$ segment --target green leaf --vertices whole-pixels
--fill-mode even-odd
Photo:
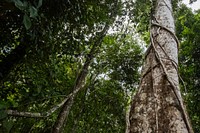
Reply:
[[[23,3],[22,1],[18,0],[14,0],[12,1],[16,4],[14,5],[21,10],[25,10],[28,5],[26,1]]]
[[[42,6],[42,0],[39,0],[37,7],[38,8]]]
[[[20,0],[14,0],[15,5],[17,6],[21,6],[22,8],[23,4]]]
[[[5,109],[7,106],[5,102],[0,102],[0,110],[3,109]]]
[[[34,18],[34,17],[38,16],[38,11],[35,7],[31,6],[29,8],[30,13],[30,17]]]
[[[28,15],[26,13],[23,18],[23,22],[27,30],[30,29],[31,25],[31,22],[30,17],[26,16]]]
[[[13,126],[14,122],[12,121],[4,120],[3,122],[3,126],[6,130],[8,133],[9,133],[11,129]]]
[[[0,120],[1,120],[7,117],[7,113],[3,110],[0,110]]]

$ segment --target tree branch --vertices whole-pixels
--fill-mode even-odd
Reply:
[[[73,93],[70,93],[62,102],[52,108],[48,111],[44,113],[40,113],[26,112],[22,112],[15,110],[6,110],[4,111],[8,114],[7,115],[20,117],[24,117],[37,118],[44,118],[49,116],[55,112],[56,110],[62,106],[63,106],[63,104],[67,102],[69,99],[70,98],[72,97]]]
[[[75,82],[74,87],[73,95],[72,96],[69,101],[65,102],[65,103],[62,108],[53,127],[52,129],[52,133],[60,133],[62,130],[64,124],[67,119],[69,112],[74,102],[74,99],[78,92],[81,90],[84,83],[86,77],[88,73],[88,69],[90,64],[92,60],[95,56],[97,53],[99,49],[98,48],[102,43],[102,41],[107,32],[109,28],[109,23],[107,22],[104,28],[99,34],[98,38],[97,39],[94,43],[94,44],[87,57],[84,65],[81,71],[78,75]],[[115,10],[112,11],[111,16],[111,20],[114,21],[114,16],[116,16],[116,7],[118,2],[117,1],[119,0],[116,0],[115,5]]]

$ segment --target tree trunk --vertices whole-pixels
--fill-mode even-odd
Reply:
[[[90,52],[87,56],[86,60],[81,71],[80,72],[77,76],[77,79],[76,79],[73,91],[73,93],[69,100],[65,102],[63,106],[60,111],[58,116],[57,119],[54,124],[51,132],[54,133],[58,133],[62,132],[63,126],[67,119],[69,114],[69,112],[74,102],[74,99],[80,90],[83,88],[86,77],[87,77],[88,71],[89,66],[95,56],[95,54],[97,54],[98,49],[101,44],[103,39],[107,32],[109,28],[109,24],[107,23],[104,28],[101,32],[99,38],[95,41],[93,46]]]
[[[142,72],[142,76],[138,92],[134,97],[132,102],[129,119],[130,123],[129,133],[193,133],[183,102],[180,91],[179,87],[178,68],[178,41],[175,35],[175,28],[174,21],[172,13],[172,9],[171,0],[156,0],[153,8],[155,8],[151,24],[150,34],[151,44],[148,49],[146,54],[145,61]]]

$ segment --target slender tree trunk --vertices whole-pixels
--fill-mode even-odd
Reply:
[[[101,44],[103,39],[107,32],[109,28],[109,26],[110,25],[106,24],[99,37],[94,43],[94,44],[91,50],[86,59],[85,64],[84,64],[82,69],[78,75],[77,74],[77,79],[76,79],[74,87],[72,96],[69,99],[69,100],[64,103],[62,108],[61,109],[57,118],[57,119],[54,124],[51,132],[54,133],[58,133],[62,132],[63,126],[67,119],[71,108],[74,102],[74,99],[78,93],[83,87],[85,82],[86,76],[87,78],[88,70],[89,66],[95,56],[95,54],[97,54],[98,49]]]
[[[174,21],[172,13],[172,9],[171,0],[156,0],[154,10],[153,18],[151,24],[150,34],[151,40],[151,44],[147,51],[143,68],[141,81],[139,89],[132,102],[129,119],[130,123],[129,133],[193,133],[182,99],[179,87],[178,74],[178,41],[175,35],[175,30]]]
[[[68,100],[68,101],[65,102],[61,109],[61,111],[60,111],[58,116],[57,119],[54,124],[51,132],[54,133],[58,133],[62,132],[63,126],[68,117],[70,110],[74,102],[74,99],[75,97],[82,88],[84,84],[86,77],[88,73],[88,68],[94,56],[93,53],[94,55],[94,50],[96,47],[95,45],[91,51],[91,56],[88,56],[88,57],[80,73],[79,73],[75,82],[73,94]]]
[[[82,69],[78,75],[77,74],[77,79],[76,79],[73,91],[73,93],[69,100],[64,103],[63,106],[60,111],[56,121],[54,124],[51,132],[54,133],[58,133],[62,132],[63,126],[67,119],[71,108],[74,102],[74,99],[78,93],[83,87],[81,86],[84,86],[84,83],[88,73],[88,69],[90,64],[95,56],[97,54],[103,40],[109,28],[111,23],[108,22],[107,22],[103,30],[98,34],[97,38],[92,38],[95,39],[90,41],[94,41],[93,44],[93,46],[88,55]],[[109,21],[113,23],[117,14],[116,12],[117,10],[118,0],[115,0],[114,3],[114,7],[113,5],[114,10],[111,11],[110,19],[111,20]]]

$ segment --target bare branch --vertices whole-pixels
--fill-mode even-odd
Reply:
[[[6,110],[4,111],[8,114],[7,115],[20,117],[24,117],[37,118],[44,118],[49,116],[55,112],[56,110],[62,106],[63,106],[64,103],[69,100],[70,97],[72,97],[73,93],[70,93],[62,102],[52,108],[48,111],[44,113],[40,113],[26,112],[22,112],[15,110]]]

